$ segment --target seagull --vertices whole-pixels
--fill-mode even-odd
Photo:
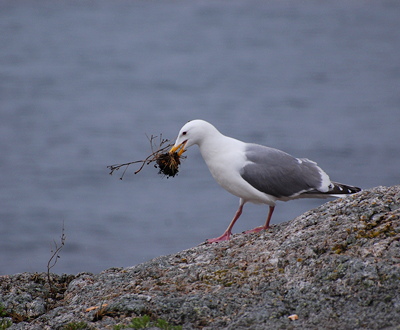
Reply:
[[[232,194],[240,198],[238,210],[224,233],[219,237],[207,240],[207,244],[229,240],[232,234],[232,228],[242,213],[244,204],[250,202],[257,204],[269,204],[269,213],[264,225],[245,232],[246,233],[255,233],[268,229],[273,212],[277,201],[287,201],[300,198],[317,198],[338,197],[359,192],[360,188],[331,181],[328,175],[314,162],[305,158],[296,158],[281,150],[257,144],[248,143],[223,135],[211,124],[203,120],[198,119],[187,122],[181,129],[175,143],[171,148],[169,153],[177,152],[180,157],[191,145],[198,145],[201,154],[211,174],[220,186]]]

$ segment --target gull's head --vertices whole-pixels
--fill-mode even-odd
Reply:
[[[174,145],[170,150],[169,153],[177,152],[179,156],[186,151],[186,149],[195,144],[200,145],[207,138],[211,136],[216,133],[219,133],[215,127],[209,123],[203,120],[191,120],[183,126],[179,132],[178,136]]]

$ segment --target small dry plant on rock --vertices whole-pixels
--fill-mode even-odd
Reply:
[[[110,170],[110,176],[116,171],[125,166],[125,168],[120,178],[121,181],[127,170],[130,165],[135,164],[141,163],[140,167],[133,173],[135,174],[139,173],[145,165],[148,165],[155,162],[154,167],[159,168],[159,173],[168,177],[173,177],[178,174],[179,170],[180,160],[186,157],[180,156],[175,152],[170,154],[167,150],[173,146],[168,139],[164,139],[160,134],[159,140],[159,144],[157,147],[155,144],[155,140],[159,137],[151,135],[149,139],[150,144],[152,152],[149,156],[142,160],[135,161],[126,163],[107,166]]]
[[[57,289],[53,283],[51,276],[51,269],[55,266],[57,262],[60,257],[59,254],[65,244],[66,238],[64,226],[64,222],[62,228],[62,233],[60,239],[60,244],[59,246],[55,240],[54,241],[54,247],[51,251],[52,254],[47,264],[47,279],[49,287],[50,297],[55,298],[57,293]]]

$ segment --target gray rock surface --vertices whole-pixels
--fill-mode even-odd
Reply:
[[[259,234],[237,234],[228,242],[208,245],[204,244],[173,255],[163,256],[133,267],[108,269],[99,274],[83,273],[75,275],[52,275],[52,288],[48,283],[46,274],[25,273],[0,277],[0,318],[11,325],[10,329],[118,329],[140,316],[149,315],[151,322],[147,326],[155,326],[158,319],[164,320],[158,326],[167,329],[180,325],[184,329],[371,329],[400,329],[400,186],[379,187],[327,203],[286,223],[275,225],[266,232]],[[293,321],[287,317],[295,313],[299,319]]]

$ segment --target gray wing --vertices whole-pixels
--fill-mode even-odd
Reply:
[[[311,192],[317,193],[321,186],[322,180],[321,171],[315,162],[305,159],[298,159],[282,151],[276,149],[254,144],[247,144],[245,152],[248,162],[242,169],[240,173],[243,179],[260,191],[278,198],[292,197],[302,193]]]

